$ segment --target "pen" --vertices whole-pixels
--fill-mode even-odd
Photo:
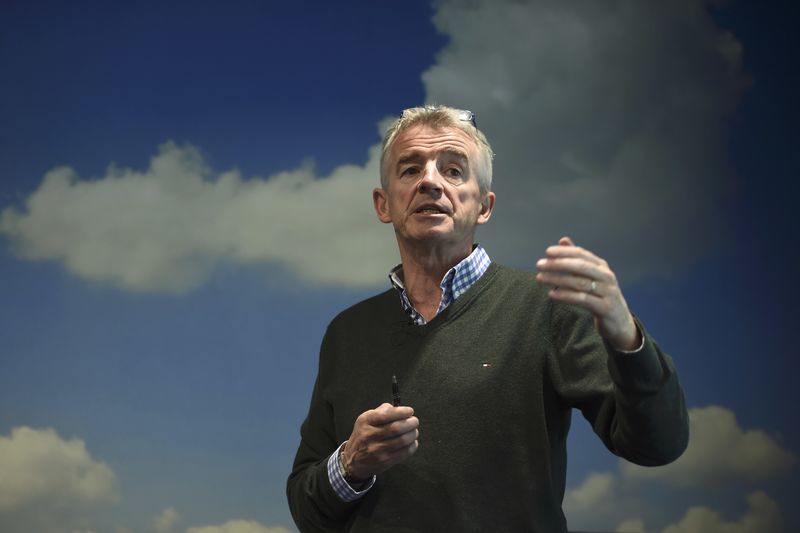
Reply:
[[[401,401],[399,393],[399,387],[397,379],[394,374],[392,377],[392,386],[393,406],[401,406]]]

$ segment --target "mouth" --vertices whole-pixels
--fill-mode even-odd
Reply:
[[[448,214],[448,211],[446,209],[433,204],[427,204],[421,206],[414,211],[414,213],[419,214],[431,215],[442,214]]]

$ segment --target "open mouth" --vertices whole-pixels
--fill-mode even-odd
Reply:
[[[428,205],[418,208],[414,213],[425,214],[446,214],[446,211],[434,205]]]

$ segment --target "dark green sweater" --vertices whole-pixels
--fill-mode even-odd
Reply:
[[[533,274],[492,264],[483,276],[455,302],[424,326],[411,325],[393,289],[346,309],[331,322],[322,343],[318,375],[307,417],[301,428],[301,441],[287,488],[291,511],[300,531],[404,532],[493,531],[565,532],[567,527],[561,508],[566,476],[566,442],[572,408],[579,408],[611,452],[644,466],[669,463],[681,454],[688,441],[688,421],[683,395],[671,361],[646,334],[643,351],[633,355],[614,352],[596,333],[590,313],[548,300],[546,287],[536,283]],[[326,470],[327,458],[351,433],[356,416],[391,399],[391,375],[398,376],[404,405],[412,406],[420,422],[419,449],[415,455],[378,476],[374,487],[359,501],[344,504],[332,490]]]

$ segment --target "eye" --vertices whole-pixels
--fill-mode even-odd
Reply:
[[[461,168],[457,167],[447,167],[444,173],[446,177],[459,180],[463,178],[463,172]]]
[[[405,167],[407,168],[401,170],[400,175],[401,177],[406,176],[412,176],[417,174],[418,172],[418,167],[414,166],[409,166],[411,167]]]

